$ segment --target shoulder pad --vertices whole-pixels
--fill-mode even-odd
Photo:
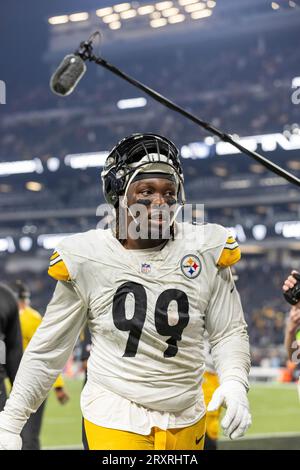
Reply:
[[[218,261],[217,265],[222,268],[228,267],[236,263],[240,260],[241,256],[241,251],[239,246],[237,242],[234,237],[230,235],[227,239],[225,244]]]
[[[52,277],[57,280],[66,281],[70,280],[70,276],[67,268],[60,254],[56,251],[54,251],[54,252],[50,259],[50,262],[48,270],[48,274]]]

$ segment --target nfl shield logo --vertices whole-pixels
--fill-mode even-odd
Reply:
[[[150,273],[151,271],[151,265],[147,263],[142,263],[141,268],[141,272],[144,273]]]

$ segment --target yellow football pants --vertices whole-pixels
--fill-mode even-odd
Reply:
[[[84,419],[83,422],[83,440],[85,449],[92,450],[203,450],[205,434],[205,416],[199,421],[193,425],[185,428],[162,430],[156,427],[152,428],[151,434],[147,435],[142,435],[98,426]]]
[[[220,384],[217,375],[213,373],[207,372],[204,373],[204,378],[202,386],[204,395],[205,405],[206,403],[206,407],[212,398],[213,394]],[[220,427],[219,420],[220,420],[221,408],[213,412],[207,412],[206,417],[206,432],[209,437],[214,440],[218,439],[220,431]]]

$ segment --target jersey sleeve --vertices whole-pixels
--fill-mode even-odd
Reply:
[[[241,253],[239,245],[235,238],[232,235],[229,230],[221,225],[209,223],[202,226],[202,229],[204,236],[198,238],[202,238],[203,242],[200,252],[208,254],[211,258],[215,267],[220,268],[225,268],[233,265],[238,262],[241,257]]]
[[[54,382],[66,363],[73,349],[80,332],[86,323],[87,313],[87,306],[72,284],[59,281],[57,285],[55,291],[40,325],[29,344],[23,356],[14,384],[12,391],[3,411],[0,415],[0,427],[14,432],[19,433],[31,414],[37,410],[48,394]]]
[[[217,262],[217,266],[221,268],[225,268],[231,266],[235,264],[240,260],[241,256],[241,251],[238,243],[235,238],[231,235],[229,235],[226,240],[225,244],[222,248],[220,256]]]
[[[205,314],[205,326],[209,336],[213,361],[220,378],[221,383],[229,379],[239,381],[248,389],[248,376],[250,368],[250,361],[249,340],[247,330],[247,325],[245,321],[239,294],[238,293],[232,275],[231,270],[228,266],[227,268],[219,270],[214,280],[213,286],[212,295]]]
[[[62,255],[56,249],[53,254],[50,258],[50,261],[48,271],[49,276],[50,276],[56,280],[63,281],[69,281],[71,278],[67,267]]]

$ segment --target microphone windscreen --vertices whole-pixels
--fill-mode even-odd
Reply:
[[[61,96],[65,96],[69,95],[73,91],[77,84],[85,73],[87,68],[85,63],[80,56],[74,54],[70,54],[65,57],[56,70],[52,76],[50,80],[50,87],[53,92]]]

